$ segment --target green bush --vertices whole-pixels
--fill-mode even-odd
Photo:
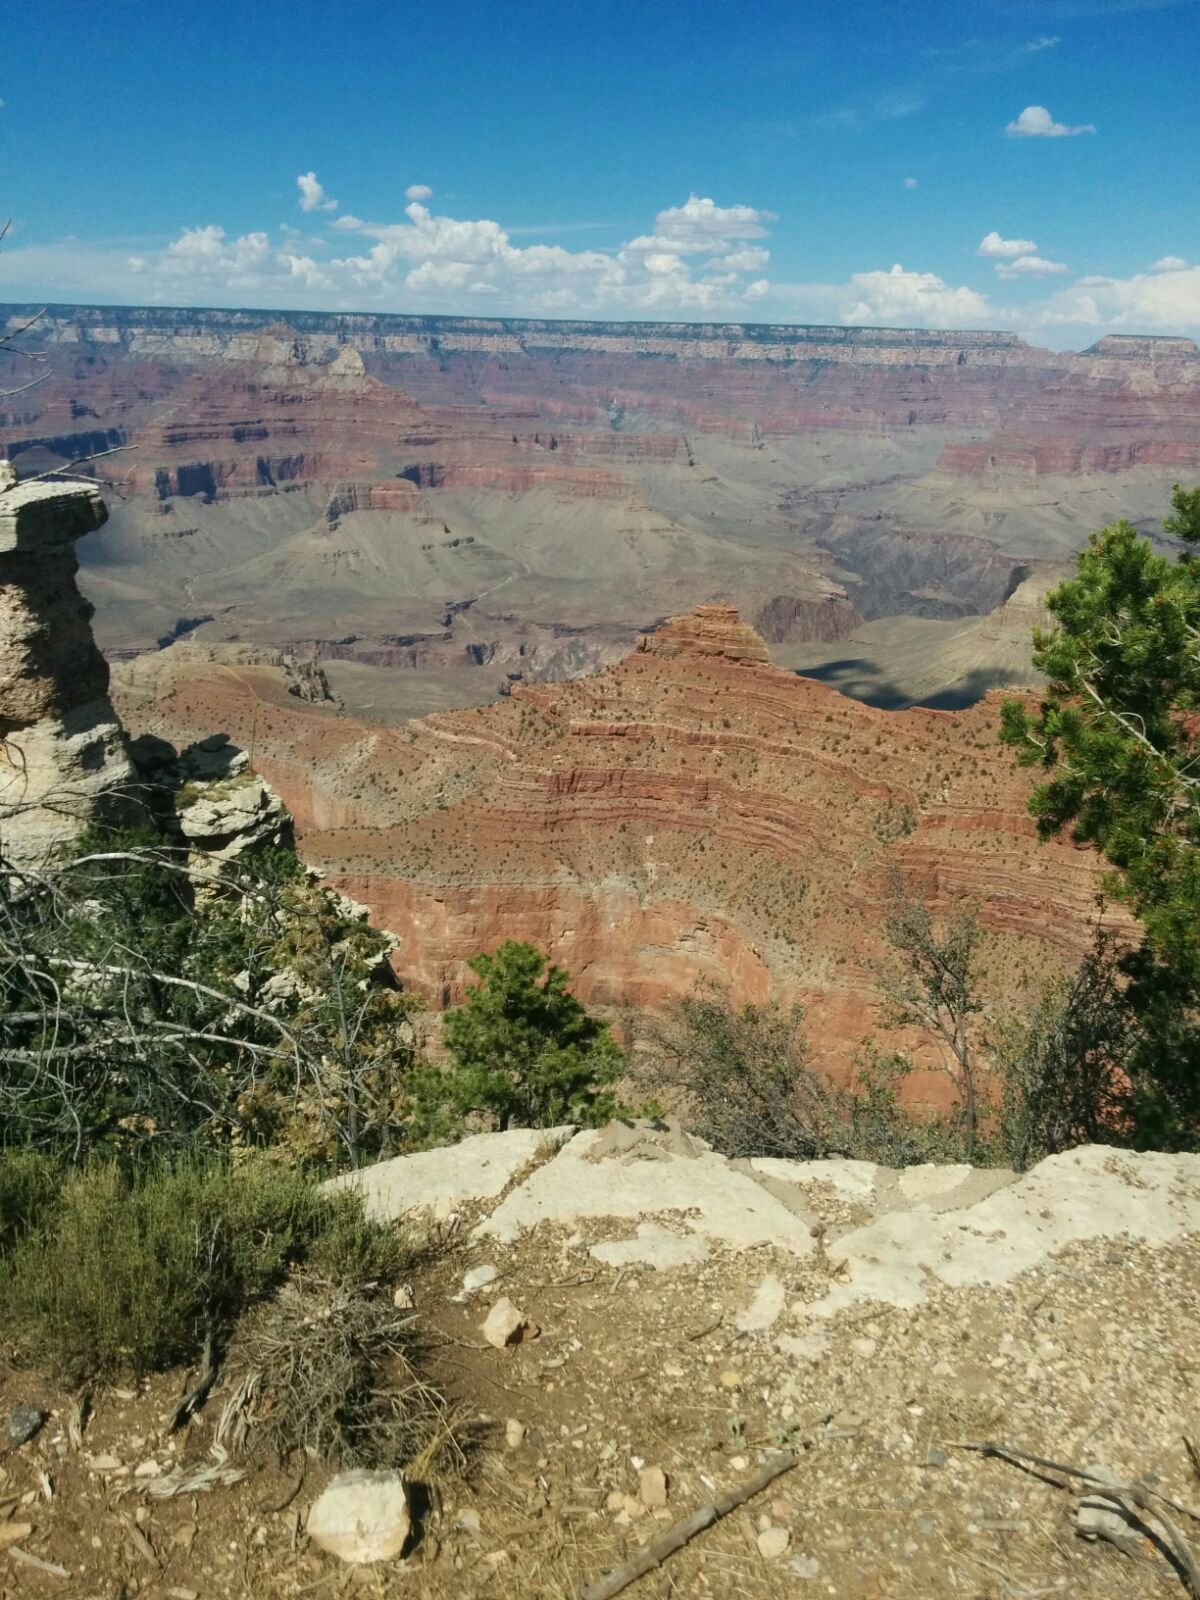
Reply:
[[[439,1088],[452,1115],[458,1118],[477,1112],[494,1118],[497,1127],[547,1127],[569,1122],[599,1126],[620,1112],[612,1087],[621,1072],[622,1056],[605,1022],[591,1015],[568,990],[569,973],[553,965],[531,944],[510,940],[469,963],[481,982],[469,989],[465,1003],[447,1015],[442,1033],[454,1064]]]
[[[0,1257],[22,1237],[44,1223],[58,1203],[65,1179],[64,1169],[56,1160],[37,1151],[18,1149],[0,1152]]]
[[[913,1069],[904,1057],[864,1047],[855,1058],[853,1082],[841,1087],[813,1064],[801,1007],[784,1010],[775,1006],[734,1008],[723,990],[703,985],[681,1002],[673,1018],[652,1039],[653,1064],[647,1077],[678,1104],[686,1127],[726,1156],[812,1160],[839,1155],[898,1167],[933,1160],[967,1159],[958,1116],[905,1106],[899,1098],[899,1083]]]
[[[49,1364],[73,1381],[149,1371],[195,1360],[209,1338],[220,1346],[245,1308],[282,1283],[290,1265],[312,1254],[329,1276],[354,1281],[396,1269],[399,1259],[390,1237],[364,1220],[357,1196],[326,1197],[293,1170],[261,1160],[235,1164],[187,1156],[126,1170],[114,1162],[94,1162],[67,1177],[57,1209],[11,1248],[0,1288],[0,1322],[26,1356]]]

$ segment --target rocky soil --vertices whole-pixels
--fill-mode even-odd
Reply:
[[[676,1131],[618,1126],[603,1135],[495,1135],[368,1172],[371,1205],[412,1222],[417,1195],[440,1247],[398,1295],[414,1308],[432,1366],[463,1410],[463,1438],[472,1441],[467,1475],[410,1500],[415,1529],[401,1556],[353,1567],[309,1537],[307,1519],[330,1471],[220,1457],[211,1443],[220,1392],[182,1437],[167,1437],[163,1419],[186,1375],[133,1390],[97,1393],[80,1438],[70,1403],[25,1371],[0,1374],[0,1404],[46,1409],[46,1426],[0,1459],[0,1592],[6,1596],[288,1596],[323,1592],[568,1599],[684,1517],[791,1452],[792,1468],[625,1592],[634,1597],[775,1600],[810,1595],[1004,1600],[1039,1595],[1119,1600],[1187,1592],[1152,1540],[1125,1524],[1122,1549],[1080,1535],[1077,1486],[965,1447],[989,1440],[1070,1466],[1103,1470],[1200,1510],[1200,1482],[1185,1441],[1200,1432],[1200,1372],[1194,1334],[1200,1291],[1200,1160],[1085,1150],[1046,1163],[1025,1177],[925,1167],[898,1174],[856,1163],[729,1165]],[[521,1331],[509,1344],[487,1339],[501,1302],[515,1306]],[[1195,1545],[1200,1523],[1174,1512]]]

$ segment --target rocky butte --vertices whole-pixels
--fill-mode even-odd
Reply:
[[[960,704],[1029,671],[1027,634],[998,644],[984,626],[1024,582],[1053,578],[1092,528],[1125,514],[1153,533],[1175,479],[1200,470],[1200,356],[1189,340],[1110,338],[1083,352],[1048,352],[1006,333],[706,324],[642,324],[53,306],[35,331],[49,353],[48,377],[0,413],[0,442],[24,476],[99,451],[122,451],[94,468],[124,480],[108,524],[85,548],[84,589],[97,604],[99,643],[114,660],[183,636],[208,649],[249,644],[323,662],[350,709],[397,716],[489,699],[508,678],[561,678],[620,660],[642,631],[706,602],[732,602],[786,663],[825,673],[873,702]],[[23,308],[0,306],[0,326],[26,320]]]
[[[468,959],[509,936],[534,941],[575,974],[582,998],[618,1010],[661,1010],[705,978],[729,985],[736,1001],[805,1000],[817,1043],[840,1057],[877,1022],[876,961],[887,870],[894,862],[943,909],[963,897],[979,902],[989,944],[989,980],[1012,998],[1047,969],[1081,957],[1094,911],[1095,858],[1066,844],[1040,845],[1025,811],[1027,781],[998,744],[995,696],[961,712],[875,710],[770,662],[764,640],[728,606],[709,605],[664,625],[613,667],[560,684],[518,684],[496,705],[426,717],[400,728],[371,725],[289,697],[279,670],[186,663],[125,681],[121,703],[131,724],[183,739],[215,726],[228,731],[285,798],[297,820],[301,851],[400,938],[396,968],[437,1006],[460,998]]]

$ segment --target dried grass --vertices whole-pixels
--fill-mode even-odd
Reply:
[[[441,1394],[417,1372],[418,1353],[412,1315],[396,1309],[387,1291],[359,1285],[349,1290],[308,1274],[296,1276],[240,1323],[227,1355],[226,1403],[217,1428],[217,1439],[236,1451],[266,1449],[282,1459],[299,1450],[312,1451],[320,1459],[348,1466],[400,1468],[415,1481],[433,1484],[456,1477],[466,1466],[461,1419],[452,1414]]]

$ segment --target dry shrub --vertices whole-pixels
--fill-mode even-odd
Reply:
[[[242,1319],[227,1356],[228,1397],[217,1428],[217,1440],[236,1450],[267,1449],[282,1458],[302,1449],[345,1466],[402,1468],[414,1480],[431,1483],[455,1475],[465,1464],[459,1424],[436,1389],[417,1373],[419,1353],[411,1314],[395,1307],[389,1290],[374,1286],[342,1287],[314,1274],[296,1274],[273,1298]]]

